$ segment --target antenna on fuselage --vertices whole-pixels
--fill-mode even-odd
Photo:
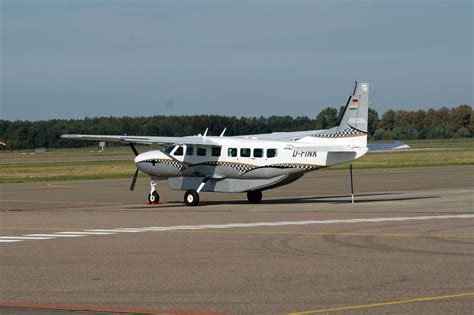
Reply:
[[[203,135],[204,139],[206,137],[208,130],[208,129],[207,127]]]
[[[225,133],[226,129],[227,128],[224,128],[220,135],[220,137],[223,137]]]

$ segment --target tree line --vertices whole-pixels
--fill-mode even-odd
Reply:
[[[226,128],[226,136],[289,131],[324,129],[330,128],[337,125],[343,114],[344,107],[339,108],[327,107],[320,112],[315,118],[284,116],[256,117],[243,117],[211,115],[177,116],[121,117],[105,117],[77,119],[58,119],[38,121],[16,121],[0,120],[0,139],[8,144],[7,149],[30,149],[43,147],[50,148],[66,148],[91,146],[91,142],[66,139],[61,139],[60,136],[67,133],[166,136],[182,136],[202,133],[209,127],[208,135],[218,135]],[[369,138],[377,140],[392,140],[431,139],[473,137],[474,133],[473,111],[470,105],[460,105],[456,107],[413,111],[401,110],[388,110],[380,118],[378,112],[369,108],[368,127]]]

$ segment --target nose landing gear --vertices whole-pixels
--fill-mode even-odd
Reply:
[[[151,203],[158,203],[160,199],[160,197],[158,193],[159,192],[154,191],[154,192],[149,194],[148,197],[148,201]]]
[[[157,181],[155,180],[151,180],[150,183],[150,192],[148,196],[148,201],[151,203],[158,203],[160,199],[160,197],[157,191],[156,190]]]

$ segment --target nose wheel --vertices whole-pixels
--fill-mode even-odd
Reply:
[[[153,192],[148,195],[148,201],[151,203],[158,203],[160,199],[160,197],[157,191],[155,191]]]
[[[158,203],[160,199],[160,197],[157,191],[156,190],[157,181],[155,180],[151,180],[150,183],[150,192],[148,195],[148,199],[149,203]]]

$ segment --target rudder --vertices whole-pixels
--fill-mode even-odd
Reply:
[[[360,83],[356,81],[355,84],[354,92],[349,98],[345,108],[343,116],[337,128],[338,132],[339,131],[350,129],[355,129],[355,130],[363,133],[367,133],[368,129],[368,103],[369,83]]]

